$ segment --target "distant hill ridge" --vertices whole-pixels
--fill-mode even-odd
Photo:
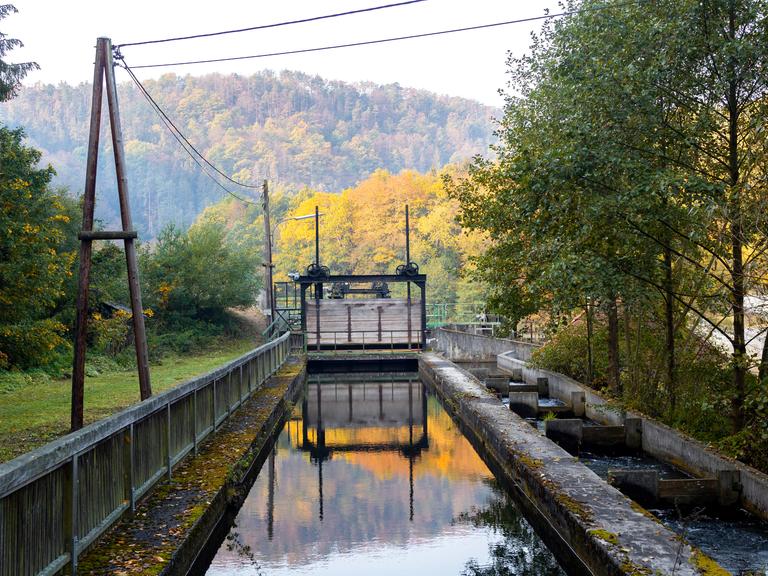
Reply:
[[[279,73],[264,72],[249,76],[232,75],[178,76],[171,74],[144,83],[148,90],[185,134],[218,168],[244,182],[259,182],[265,177],[278,186],[295,190],[303,187],[336,192],[353,185],[380,167],[395,173],[407,168],[425,172],[484,153],[494,137],[491,117],[500,115],[498,110],[471,100],[393,85],[331,81],[299,72],[284,71]],[[168,221],[187,226],[208,205],[220,200],[223,194],[183,152],[132,83],[122,83],[119,91],[130,181],[130,191],[136,225],[143,235],[155,236]],[[82,193],[90,106],[90,84],[26,87],[16,99],[0,105],[0,123],[24,126],[31,143],[45,151],[45,160],[53,164],[58,173],[57,182],[77,194]],[[100,218],[108,223],[116,220],[117,203],[109,138],[104,137],[99,176]]]

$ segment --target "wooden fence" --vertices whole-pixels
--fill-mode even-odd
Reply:
[[[70,574],[76,574],[78,555],[92,543],[126,512],[134,510],[136,502],[162,478],[171,476],[174,465],[191,452],[197,452],[198,444],[221,425],[244,401],[280,367],[291,352],[290,333],[285,334],[220,368],[148,399],[113,416],[97,422],[6,463],[0,465],[0,576],[23,576],[54,575],[68,566]]]

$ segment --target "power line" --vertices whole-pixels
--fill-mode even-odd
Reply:
[[[156,111],[164,120],[167,126],[184,141],[189,148],[204,162],[218,174],[233,184],[246,188],[255,189],[261,189],[260,185],[247,184],[233,179],[208,160],[186,137],[141,83],[127,64],[122,56],[118,56],[123,66],[129,74],[137,86]]]
[[[375,11],[419,3],[427,0],[408,0],[406,1],[337,13],[295,20],[230,30],[193,35],[160,39],[120,44],[115,47],[117,48],[142,45],[163,43],[203,38],[279,27],[322,20]]]
[[[398,41],[430,37],[461,32],[465,32],[548,19],[565,16],[575,15],[584,12],[600,11],[636,3],[637,0],[632,0],[628,2],[622,2],[600,7],[586,8],[558,13],[466,27],[387,38],[310,48],[258,54],[253,55],[229,57],[203,60],[185,61],[157,64],[149,64],[134,66],[132,69],[153,68],[224,62],[308,53],[386,43]]]
[[[227,194],[244,203],[256,206],[261,206],[260,202],[255,202],[247,199],[230,190],[223,185],[214,177],[200,160],[201,159],[218,173],[236,184],[250,188],[256,188],[256,186],[241,184],[231,179],[217,168],[198,151],[180,131],[159,106],[156,102],[123,60],[123,66],[126,70],[135,84],[166,127],[179,144],[205,174],[220,188]]]

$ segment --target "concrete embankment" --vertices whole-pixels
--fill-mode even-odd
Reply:
[[[448,327],[443,327],[434,331],[433,335],[437,341],[433,343],[433,349],[443,353],[447,357],[457,362],[482,361],[496,361],[497,355],[507,352],[513,351],[516,357],[523,359],[530,359],[531,353],[539,347],[535,344],[507,339],[500,339],[478,334],[474,334]]]
[[[269,451],[270,439],[279,431],[306,379],[306,360],[291,356],[279,371],[268,380],[212,435],[201,445],[196,456],[189,456],[174,469],[172,481],[161,484],[138,506],[134,514],[120,521],[80,559],[78,574],[103,575],[113,574],[180,575],[186,574],[223,518],[244,499]]]
[[[727,573],[713,561],[686,543],[569,454],[508,409],[474,377],[451,362],[434,354],[422,354],[418,367],[422,379],[434,387],[453,416],[462,423],[474,444],[479,446],[482,453],[526,501],[523,506],[539,514],[538,523],[546,522],[559,536],[565,545],[556,547],[570,550],[583,564],[582,572],[598,575],[638,575],[647,574],[689,576],[700,574],[718,575]]]
[[[737,493],[736,498],[741,506],[762,518],[768,520],[768,476],[742,463],[718,453],[713,449],[681,432],[642,415],[614,407],[602,396],[588,387],[562,374],[529,366],[527,362],[517,357],[515,350],[499,354],[497,361],[498,367],[521,376],[522,380],[528,383],[539,383],[546,378],[550,397],[569,402],[574,393],[583,393],[586,400],[585,412],[588,418],[605,425],[614,426],[623,425],[629,418],[639,422],[640,446],[644,452],[658,459],[672,464],[697,477],[719,478],[721,491]]]

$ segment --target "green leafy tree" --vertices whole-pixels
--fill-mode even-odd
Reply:
[[[758,285],[766,270],[765,177],[768,157],[763,122],[768,84],[762,72],[768,64],[766,2],[741,0],[667,1],[606,7],[602,2],[587,0],[567,5],[577,13],[549,24],[533,43],[530,56],[510,62],[513,93],[507,100],[496,164],[476,163],[472,182],[456,189],[464,204],[466,220],[483,229],[495,229],[493,251],[512,258],[507,262],[522,287],[549,301],[553,309],[575,307],[579,301],[604,302],[609,328],[612,381],[619,383],[617,301],[627,309],[655,314],[661,299],[666,336],[667,390],[673,403],[676,376],[675,339],[701,322],[732,344],[732,422],[737,431],[744,425],[749,361],[746,351],[744,299]],[[485,207],[483,194],[500,200]],[[732,328],[725,328],[717,316],[731,320]]]
[[[144,269],[142,277],[147,287],[145,291],[148,303],[161,315],[174,314],[205,320],[220,320],[228,307],[249,306],[254,302],[258,283],[257,274],[260,269],[260,255],[227,242],[225,226],[214,222],[195,223],[185,234],[171,225],[162,231],[153,250],[144,254]]]
[[[652,186],[639,187],[632,204],[652,208],[645,222],[635,223],[638,232],[662,247],[667,268],[671,268],[672,254],[704,274],[717,290],[707,298],[682,295],[668,276],[663,283],[666,296],[684,305],[684,313],[692,311],[732,346],[733,387],[731,413],[734,429],[743,428],[750,362],[746,347],[745,297],[761,283],[767,266],[764,257],[768,243],[765,216],[767,149],[762,119],[766,116],[768,81],[762,72],[768,64],[766,12],[768,3],[759,0],[658,1],[648,5],[626,5],[601,15],[588,11],[564,26],[583,30],[580,38],[590,38],[567,63],[580,72],[579,79],[592,88],[591,75],[610,79],[614,97],[596,103],[609,125],[607,142],[633,155],[651,177],[639,178]],[[682,208],[692,217],[681,227],[674,217],[675,208]],[[733,328],[724,329],[713,315],[728,316]],[[590,0],[585,6],[599,6]],[[652,197],[655,206],[645,200]]]
[[[39,168],[40,152],[23,144],[23,131],[0,127],[0,245],[0,365],[25,367],[45,362],[56,347],[62,343],[63,324],[49,317],[61,294],[64,279],[70,274],[75,252],[61,251],[64,240],[64,231],[70,220],[61,198],[49,189],[48,185],[54,173],[51,167]]]

